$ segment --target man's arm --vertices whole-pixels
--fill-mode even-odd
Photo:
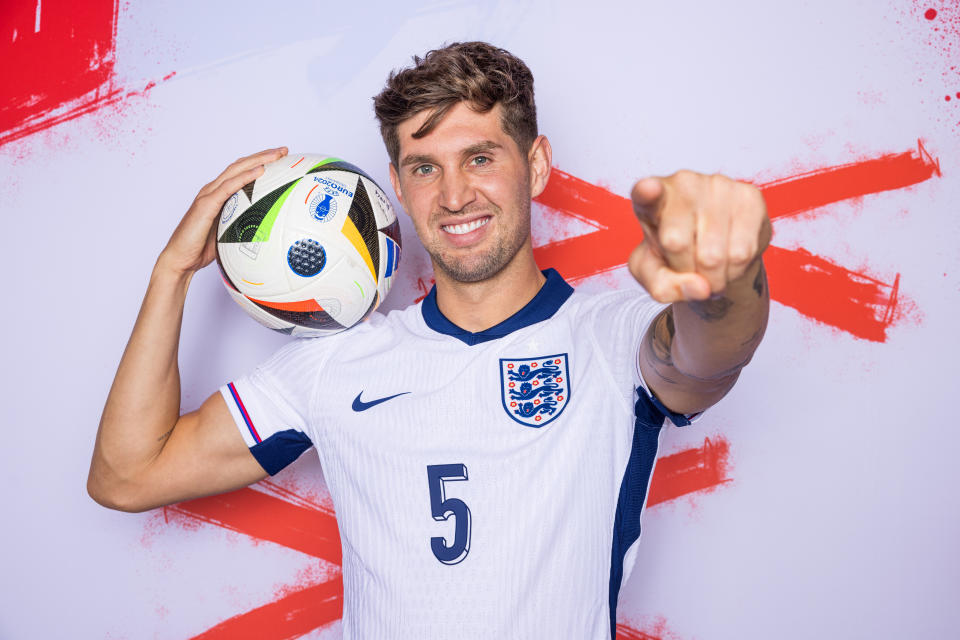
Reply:
[[[92,458],[87,487],[92,498],[105,506],[126,511],[141,511],[182,500],[232,490],[260,480],[266,475],[243,441],[219,392],[214,394],[196,411],[180,416],[180,379],[178,367],[178,344],[187,289],[194,273],[215,259],[215,220],[227,197],[263,173],[263,164],[281,158],[286,149],[265,151],[236,161],[200,192],[156,262],[144,300],[103,411]]]
[[[771,228],[762,196],[755,187],[720,176],[708,176],[683,171],[667,178],[639,181],[632,192],[635,210],[645,230],[644,242],[631,255],[630,270],[657,301],[673,303],[654,320],[641,344],[640,367],[648,387],[666,407],[677,413],[696,413],[714,404],[730,390],[764,336],[769,310],[769,293],[762,255],[770,240]]]

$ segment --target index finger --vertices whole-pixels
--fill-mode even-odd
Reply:
[[[287,147],[280,147],[272,149],[264,150],[254,154],[240,158],[231,164],[216,178],[199,192],[202,195],[216,190],[221,184],[230,179],[260,165],[263,165],[276,160],[284,156],[288,151]]]
[[[666,188],[661,179],[654,177],[647,177],[636,182],[631,193],[631,198],[635,215],[642,221],[654,226],[658,224],[660,212],[664,205],[666,198]]]

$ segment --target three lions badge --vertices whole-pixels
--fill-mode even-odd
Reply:
[[[539,428],[557,418],[569,401],[568,355],[563,354],[524,359],[500,359],[501,393],[504,409],[512,419],[526,426]]]

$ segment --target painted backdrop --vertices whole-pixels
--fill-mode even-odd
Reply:
[[[654,480],[637,567],[621,594],[619,637],[669,640],[740,638],[946,638],[957,633],[960,522],[952,399],[957,395],[960,191],[960,9],[956,2],[902,0],[567,3],[544,0],[232,3],[5,0],[0,9],[0,200],[4,204],[2,478],[0,638],[340,638],[340,551],[335,518],[315,454],[309,453],[275,478],[238,492],[136,515],[107,511],[86,497],[85,479],[100,411],[141,300],[153,262],[198,189],[238,156],[271,146],[338,155],[362,166],[386,187],[387,163],[370,105],[389,71],[445,41],[489,39],[524,58],[535,73],[541,130],[553,141],[556,169],[547,190],[533,206],[537,259],[588,290],[635,286],[623,264],[641,235],[625,197],[636,178],[687,168],[736,176],[763,188],[776,234],[766,257],[773,302],[768,335],[733,392],[692,429],[669,429]],[[247,318],[229,299],[213,268],[193,279],[182,337],[183,410],[193,410],[222,383],[251,368],[286,341]],[[404,216],[404,260],[387,309],[409,305],[430,287],[430,264]]]

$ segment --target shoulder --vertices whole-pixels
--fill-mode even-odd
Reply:
[[[637,319],[642,318],[652,318],[669,305],[654,301],[640,286],[626,289],[596,291],[577,289],[566,303],[564,312],[580,321],[604,323],[614,321],[619,318]]]

